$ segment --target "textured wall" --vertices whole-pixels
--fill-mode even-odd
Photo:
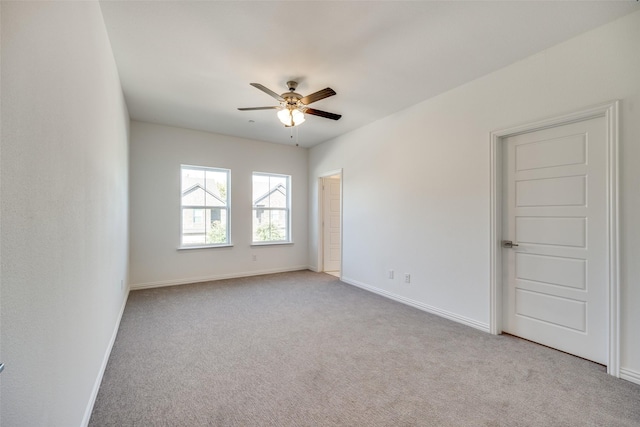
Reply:
[[[85,421],[97,380],[126,296],[128,256],[128,115],[98,2],[6,2],[2,1],[2,89],[1,226],[1,359],[7,366],[0,379],[2,426],[79,426]]]
[[[317,224],[317,177],[328,171],[343,168],[344,214],[343,277],[353,282],[375,287],[396,296],[408,299],[479,327],[489,326],[489,292],[490,132],[578,110],[615,99],[621,99],[620,167],[621,291],[621,365],[625,373],[640,382],[640,342],[637,338],[640,319],[640,225],[640,166],[640,13],[635,13],[577,37],[498,71],[310,150],[310,224]],[[387,279],[386,269],[412,273],[412,285],[403,284],[396,273],[396,280]],[[310,261],[317,260],[317,231],[312,227],[310,235]]]
[[[307,191],[307,149],[248,140],[203,132],[133,121],[131,129],[131,287],[164,285],[304,268],[308,266],[307,251],[307,222],[308,218]],[[233,247],[178,250],[180,231],[180,164],[231,169],[231,240]],[[291,175],[292,219],[292,245],[250,246],[252,238],[252,199],[251,180],[253,171]]]

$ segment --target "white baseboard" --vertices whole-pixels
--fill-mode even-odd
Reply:
[[[81,426],[86,427],[88,426],[92,412],[98,393],[106,368],[112,349],[116,339],[120,324],[129,295],[129,289],[128,289],[118,315],[116,323],[109,343],[106,351],[97,377],[85,412]]]
[[[488,333],[490,332],[489,325],[484,323],[437,308],[393,293],[343,276],[341,281],[399,302],[419,309],[426,312],[475,328]]]
[[[640,385],[640,372],[638,372],[628,369],[624,368],[620,368],[620,378]]]
[[[246,272],[241,272],[215,275],[207,276],[168,280],[164,281],[149,282],[136,284],[131,284],[131,290],[135,290],[152,288],[170,286],[187,284],[204,282],[235,278],[255,276],[269,274],[311,269],[307,265],[290,267]]]

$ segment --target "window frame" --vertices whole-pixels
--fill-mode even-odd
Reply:
[[[287,174],[253,171],[251,177],[251,192],[252,196],[251,205],[251,246],[284,245],[288,245],[293,244],[292,231],[292,204],[291,202],[292,176]],[[269,207],[255,208],[253,197],[254,181],[254,177],[257,175],[271,177],[282,178],[286,179],[286,208],[275,208]],[[287,214],[286,227],[286,240],[268,240],[264,241],[258,240],[254,240],[254,219],[257,214],[258,209],[265,211],[283,211]]]
[[[216,167],[201,166],[186,164],[180,164],[179,211],[179,241],[178,250],[187,250],[211,248],[229,247],[233,245],[231,239],[231,170],[226,168]],[[206,182],[206,171],[222,172],[226,173],[226,195],[225,206],[221,207],[217,207],[193,205],[183,205],[184,190],[182,189],[183,183],[183,173],[184,169],[201,170],[205,172],[205,184]],[[203,209],[204,211],[211,209],[217,209],[226,211],[226,242],[220,243],[185,244],[183,241],[184,236],[184,209]],[[205,225],[207,215],[205,211],[204,217]]]

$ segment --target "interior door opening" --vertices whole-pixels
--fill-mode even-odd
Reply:
[[[320,240],[319,257],[321,261],[319,270],[340,278],[342,267],[342,179],[341,172],[337,172],[320,178],[319,185],[320,203]]]

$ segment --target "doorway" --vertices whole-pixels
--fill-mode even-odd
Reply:
[[[492,214],[491,219],[491,333],[505,332],[607,365],[608,373],[619,377],[618,333],[617,180],[617,101],[569,115],[493,133],[491,139]]]
[[[342,171],[335,171],[319,178],[319,213],[320,223],[319,238],[320,246],[318,252],[320,261],[318,270],[341,278],[342,262]]]

